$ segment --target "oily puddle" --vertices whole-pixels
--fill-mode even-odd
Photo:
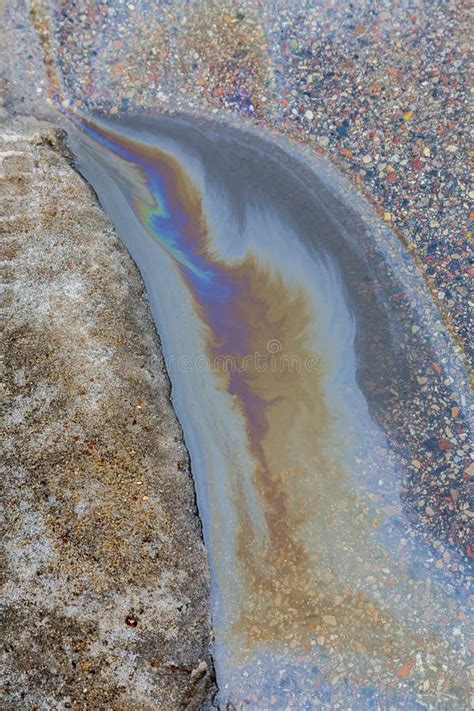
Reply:
[[[382,702],[414,707],[441,699],[461,709],[466,699],[463,638],[465,583],[462,548],[458,545],[459,511],[444,493],[462,489],[462,464],[456,452],[464,435],[465,373],[417,269],[393,234],[353,194],[350,186],[321,159],[311,163],[281,144],[210,121],[181,117],[80,119],[71,139],[80,170],[91,183],[144,276],[173,387],[173,400],[189,449],[213,582],[214,654],[221,702],[252,708],[366,707]],[[456,405],[458,426],[446,432],[446,412]]]

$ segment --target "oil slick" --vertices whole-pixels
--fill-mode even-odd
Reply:
[[[430,550],[417,535],[407,539],[410,491],[404,462],[415,454],[401,449],[400,417],[416,405],[419,388],[416,376],[420,363],[431,362],[441,348],[444,367],[459,396],[466,388],[463,371],[448,342],[435,341],[438,317],[426,289],[388,232],[371,224],[340,194],[345,185],[277,145],[204,120],[160,117],[153,120],[80,119],[72,141],[80,170],[87,177],[143,273],[173,385],[173,400],[188,443],[213,580],[214,651],[221,701],[254,708],[281,708],[296,693],[299,708],[329,708],[342,694],[346,707],[367,708],[367,696],[407,708],[429,703],[431,690],[444,683],[448,706],[462,709],[467,693],[451,619],[459,626],[464,591],[463,582],[430,574]],[[413,428],[429,427],[423,417]],[[433,529],[434,539],[444,531]]]

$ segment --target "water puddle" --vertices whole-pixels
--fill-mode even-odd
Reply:
[[[450,708],[466,708],[467,686],[460,639],[467,589],[453,501],[459,458],[446,430],[445,412],[455,406],[459,413],[457,434],[462,436],[467,385],[463,367],[415,264],[396,238],[322,158],[307,159],[282,143],[202,119],[179,116],[154,118],[82,119],[71,139],[79,168],[92,185],[143,274],[172,382],[174,403],[188,446],[211,568],[215,663],[222,707],[229,701],[237,708],[425,708],[441,696]]]

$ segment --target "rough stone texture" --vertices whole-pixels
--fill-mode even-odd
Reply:
[[[209,576],[186,451],[178,423],[170,403],[170,387],[139,273],[102,212],[93,193],[72,168],[57,128],[30,118],[6,119],[3,111],[0,139],[3,249],[7,262],[5,354],[6,407],[5,540],[3,637],[5,669],[3,709],[192,709],[210,706],[213,673],[209,652],[210,629],[208,603]]]

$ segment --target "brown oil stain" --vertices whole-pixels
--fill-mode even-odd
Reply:
[[[382,659],[392,667],[394,678],[401,663],[428,642],[411,632],[408,624],[381,607],[360,590],[349,588],[337,574],[337,555],[342,548],[348,548],[356,556],[369,561],[376,553],[376,545],[369,540],[373,522],[364,503],[351,489],[341,455],[346,445],[344,433],[338,430],[337,415],[326,398],[325,383],[328,365],[321,354],[314,369],[302,366],[315,356],[312,336],[318,331],[317,307],[302,288],[286,282],[282,276],[267,269],[250,253],[237,263],[226,263],[213,252],[212,240],[199,191],[176,158],[163,151],[84,120],[100,138],[117,143],[122,175],[141,176],[140,185],[133,189],[133,208],[147,230],[145,213],[156,208],[156,197],[146,188],[150,165],[165,179],[168,212],[187,215],[180,231],[190,252],[218,271],[233,288],[233,298],[219,306],[218,320],[181,264],[177,265],[193,299],[195,312],[203,327],[208,360],[224,364],[229,355],[236,366],[232,371],[223,365],[216,375],[219,389],[232,396],[233,407],[245,421],[248,452],[254,462],[253,481],[255,495],[264,518],[265,534],[262,538],[247,502],[239,468],[229,472],[239,527],[235,534],[236,567],[246,592],[224,635],[237,658],[249,656],[258,647],[269,644],[288,650],[307,650],[317,637],[318,643]],[[431,635],[429,642],[433,661],[430,667],[434,676],[451,653],[446,642]],[[251,356],[258,353],[266,355],[270,368],[261,370]],[[292,370],[282,360],[288,356],[301,366]],[[307,537],[314,524],[321,537]],[[279,344],[278,353],[272,354],[269,344]],[[123,163],[122,158],[135,164]]]
[[[270,276],[249,256],[242,262],[229,269],[233,282],[239,284],[239,296],[229,314],[229,323],[246,323],[249,349],[254,353],[265,353],[269,342],[282,344],[273,369],[260,371],[251,359],[237,374],[221,373],[222,388],[233,394],[246,422],[248,446],[255,462],[253,481],[256,495],[264,512],[267,536],[263,539],[258,535],[240,483],[240,472],[236,471],[232,482],[239,523],[236,539],[237,564],[245,582],[245,593],[237,615],[227,630],[227,639],[236,659],[245,659],[257,648],[270,644],[291,653],[297,650],[308,651],[316,638],[320,646],[359,653],[388,664],[394,675],[401,659],[409,658],[430,644],[433,661],[427,675],[434,681],[451,651],[444,641],[432,635],[429,640],[415,635],[404,620],[398,619],[362,592],[342,584],[327,555],[327,548],[343,531],[355,555],[370,557],[375,551],[368,538],[372,524],[362,501],[351,491],[337,451],[345,445],[337,427],[337,417],[327,401],[324,390],[326,365],[321,357],[315,369],[287,370],[282,362],[287,353],[301,365],[314,356],[309,335],[312,311],[304,293],[292,294],[280,276]],[[304,530],[308,520],[316,520],[331,534],[323,541],[305,541]],[[228,344],[210,342],[207,352],[210,358],[222,357]],[[453,680],[453,684],[464,685],[461,679]]]

